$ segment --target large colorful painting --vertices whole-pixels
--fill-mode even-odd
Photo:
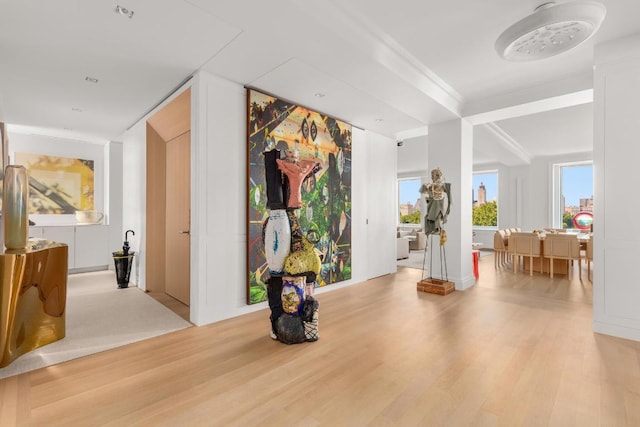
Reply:
[[[254,90],[248,89],[248,287],[247,298],[249,305],[267,300],[267,283],[269,275],[262,235],[264,222],[269,216],[265,175],[265,152],[276,152],[304,163],[312,159],[315,165],[312,171],[302,178],[300,190],[301,207],[292,211],[296,216],[303,235],[313,234],[312,242],[321,260],[320,272],[315,281],[316,288],[351,278],[351,153],[352,129],[351,125],[306,108]]]
[[[78,210],[94,210],[94,160],[88,160],[27,153],[15,153],[14,163],[25,166],[29,172],[30,193],[29,194],[29,214],[73,214]]]

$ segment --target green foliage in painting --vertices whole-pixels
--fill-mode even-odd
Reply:
[[[261,278],[257,278],[255,272],[249,272],[250,286],[250,303],[252,304],[260,302],[265,301],[267,297],[267,291],[266,284],[259,279]]]

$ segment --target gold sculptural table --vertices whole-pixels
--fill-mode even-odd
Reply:
[[[23,354],[65,337],[65,313],[67,288],[68,248],[65,244],[44,240],[28,241],[26,249],[16,250],[6,250],[0,254],[0,367],[6,366]]]

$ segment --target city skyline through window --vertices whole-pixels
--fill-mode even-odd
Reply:
[[[576,228],[585,229],[589,229],[593,220],[593,164],[574,164],[572,165],[563,165],[560,169],[561,194],[560,207],[560,214],[562,218],[562,228],[572,229]]]
[[[472,210],[472,223],[474,227],[487,227],[496,228],[498,224],[498,173],[493,171],[473,173]]]

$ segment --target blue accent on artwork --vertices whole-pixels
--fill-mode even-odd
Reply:
[[[278,235],[277,231],[274,231],[273,251],[275,253],[277,253],[279,245]]]

